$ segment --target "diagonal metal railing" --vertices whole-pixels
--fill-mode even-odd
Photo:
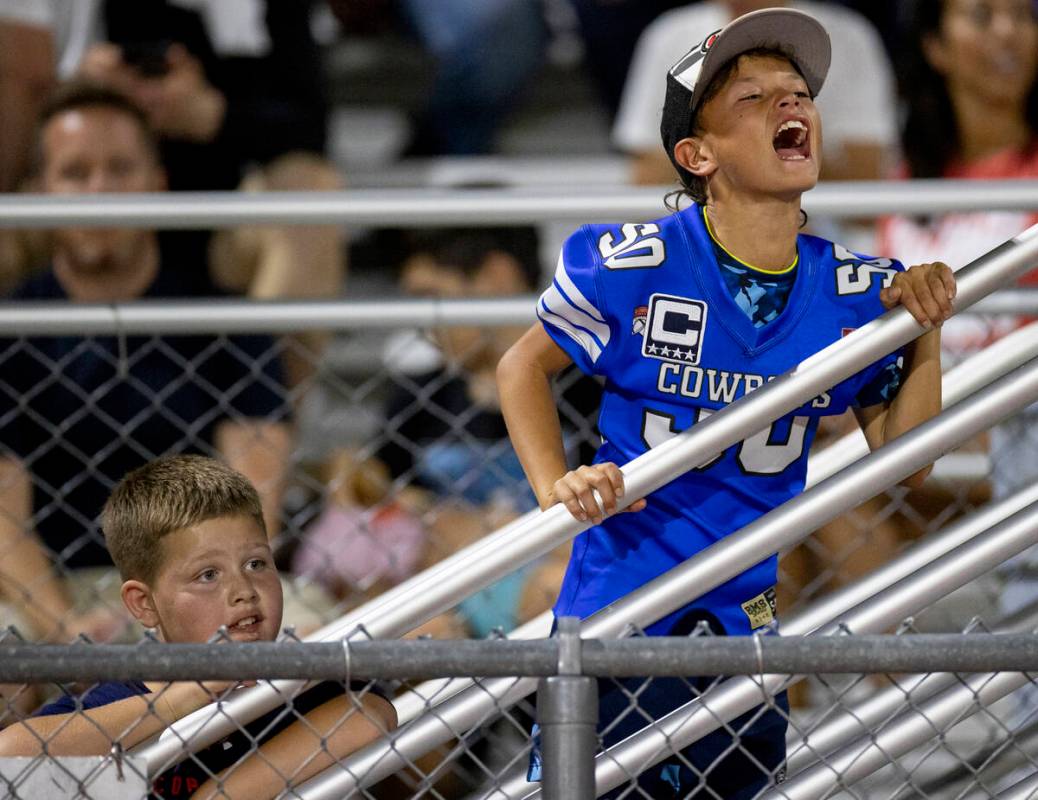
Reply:
[[[794,777],[803,770],[879,727],[887,724],[903,710],[907,698],[919,699],[933,695],[959,682],[957,676],[949,671],[940,673],[899,676],[892,685],[878,692],[863,702],[853,705],[842,706],[827,713],[825,719],[789,745],[786,765],[788,778]],[[1021,633],[1038,629],[1038,602],[1018,620],[995,625],[995,633]],[[1038,487],[1033,487],[1028,491],[1038,499]],[[976,632],[980,635],[987,632],[986,628]],[[989,664],[984,671],[992,669]]]
[[[1038,795],[1038,773],[1025,777],[1010,787],[999,793],[998,800],[1034,800]]]
[[[850,470],[823,483],[762,518],[589,619],[586,630],[593,636],[619,635],[628,624],[646,626],[784,547],[790,546],[849,507],[853,507],[880,490],[906,477],[951,448],[1037,396],[1038,363],[1032,363],[977,396],[968,405],[951,409],[874,454]],[[368,785],[369,776],[385,776],[437,744],[486,719],[496,707],[506,706],[533,690],[532,683],[486,682],[449,700],[393,738],[391,744],[370,747],[347,761],[347,770],[364,776],[363,785]],[[344,772],[328,779],[328,789],[304,787],[303,797],[332,797],[351,780]]]
[[[628,491],[624,500],[631,502],[655,490],[686,470],[688,464],[701,463],[782,416],[920,334],[921,329],[906,310],[899,307],[801,363],[796,368],[624,467]],[[310,637],[316,640],[344,639],[363,629],[371,636],[399,636],[456,604],[460,600],[560,545],[588,526],[573,519],[562,506],[527,515],[405,583]],[[298,684],[255,688],[225,704],[220,712],[206,709],[174,726],[168,736],[139,750],[153,775],[185,756],[188,750],[207,746],[228,733],[237,722],[249,720],[276,706],[281,692],[299,688]],[[1033,227],[962,269],[958,274],[957,307],[967,307],[1038,264],[1038,226]],[[735,554],[734,564],[742,564],[728,578],[773,553],[775,548],[748,562],[752,548]],[[924,461],[901,478],[929,462]],[[638,592],[629,599],[636,605]]]
[[[1030,324],[1010,333],[984,350],[971,356],[945,373],[942,382],[942,392],[945,408],[949,408],[973,392],[985,386],[1010,370],[1038,355],[1038,324]],[[852,431],[831,444],[809,460],[805,491],[868,454],[868,446],[861,431]],[[393,699],[401,726],[426,711],[430,704],[440,702],[472,685],[472,681],[463,679],[429,681]],[[507,634],[509,639],[529,639],[547,636],[553,620],[550,610]],[[1013,501],[993,506],[995,513],[977,515],[978,530],[984,530],[1020,508]],[[1019,493],[1026,503],[1038,498],[1038,487]],[[1012,509],[1003,514],[998,513],[1001,508]]]
[[[835,634],[844,628],[854,633],[878,632],[913,614],[1038,541],[1038,511],[1032,505],[992,529],[888,588],[880,594],[848,611],[833,613],[833,598],[827,598],[786,622],[786,633],[797,635],[818,629],[819,634]],[[670,752],[686,747],[723,724],[759,705],[765,697],[782,690],[793,680],[790,675],[765,675],[755,678],[733,678],[704,693],[700,699],[677,710],[599,756],[596,771],[596,789],[600,793],[625,783],[630,777],[664,759]],[[519,796],[530,800],[541,795],[536,791]],[[1005,693],[1017,687],[1005,683]]]
[[[1033,706],[1026,698],[1019,698],[1017,709],[1009,712],[1009,718],[1000,718],[983,742],[977,743],[976,747],[935,773],[915,778],[897,794],[897,798],[907,798],[909,792],[924,796],[941,796],[958,791],[957,800],[973,800],[980,792],[984,798],[992,796],[992,787],[1006,785],[1008,779],[1019,776],[1022,770],[1037,770],[1033,755],[1036,751],[1036,737],[1038,733],[1038,721],[1035,717]],[[1038,628],[1038,600],[995,623],[994,632],[1006,632]],[[983,781],[976,792],[963,793],[976,783],[983,772]],[[848,741],[863,733],[859,729]],[[930,689],[928,680],[922,688],[926,691]],[[986,628],[977,621],[976,628]],[[920,766],[926,761],[925,757],[918,762]],[[931,749],[940,742],[930,744]],[[881,723],[893,717],[893,713]],[[984,671],[992,669],[989,664]]]
[[[914,702],[905,710],[880,728],[838,750],[762,796],[760,800],[821,800],[839,789],[845,789],[928,741],[938,737],[968,717],[1032,681],[1028,674],[1019,672],[990,673],[986,672],[958,681],[924,700]]]

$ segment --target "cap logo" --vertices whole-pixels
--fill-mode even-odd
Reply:
[[[702,62],[707,53],[716,41],[722,30],[718,30],[706,37],[703,42],[694,47],[671,68],[670,73],[677,81],[690,91],[694,91],[695,85],[702,68]]]

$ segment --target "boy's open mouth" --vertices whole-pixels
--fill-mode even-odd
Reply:
[[[246,617],[236,622],[227,628],[230,632],[241,631],[254,631],[262,619],[258,616],[257,615]]]
[[[780,159],[789,161],[806,160],[810,157],[810,144],[808,136],[808,127],[803,121],[792,119],[784,122],[780,125],[773,138],[773,146]]]

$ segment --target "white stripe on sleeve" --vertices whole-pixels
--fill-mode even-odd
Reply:
[[[554,313],[542,302],[538,304],[537,312],[540,319],[565,333],[579,345],[586,352],[592,363],[596,363],[598,358],[601,354],[601,348],[593,335],[571,324],[564,318]]]
[[[566,272],[564,261],[561,255],[555,277],[558,287],[553,283],[542,295],[541,301],[548,310],[568,320],[571,324],[591,332],[599,341],[602,347],[607,346],[610,338],[610,329],[602,314],[581,292]]]

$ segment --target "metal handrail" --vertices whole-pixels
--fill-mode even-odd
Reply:
[[[885,724],[905,708],[906,699],[915,702],[924,697],[928,697],[958,682],[957,669],[926,674],[917,674],[900,677],[890,685],[857,705],[840,708],[836,713],[827,712],[823,721],[788,746],[786,763],[787,777],[791,778],[821,759]],[[1038,603],[1035,603],[1025,618],[1014,623],[996,625],[994,633],[1027,633],[1038,627]],[[983,635],[988,632],[986,628],[977,631],[975,635]],[[984,671],[994,669],[989,664]],[[1032,496],[1038,497],[1032,487]]]
[[[584,629],[588,636],[618,635],[630,623],[643,627],[700,596],[722,582],[736,562],[744,568],[762,560],[767,554],[794,544],[845,509],[858,504],[865,497],[918,469],[933,453],[954,446],[1006,413],[1007,406],[1020,407],[1038,395],[1038,358],[1016,372],[911,431],[890,444],[721,541],[587,620]],[[985,529],[972,517],[944,535],[929,538],[884,567],[824,599],[783,624],[783,631],[792,634],[809,634],[850,608],[865,608],[873,597],[877,605],[887,602],[891,585],[947,556],[949,546],[960,548],[991,535],[976,536]],[[982,511],[975,519],[992,520],[988,513],[1005,512],[1018,507],[1019,497],[1015,496],[996,509]],[[447,705],[437,708],[434,716],[456,727],[460,720],[451,716]],[[512,784],[494,794],[494,798],[519,798],[525,796]],[[403,733],[394,742],[395,748],[412,758],[416,753],[405,746]],[[358,754],[345,763],[355,771],[361,773]],[[642,761],[632,760],[624,763],[628,770],[635,770]],[[331,794],[301,794],[307,800],[327,797]],[[435,730],[437,720],[430,718],[425,727]],[[956,586],[944,584],[938,587],[950,592]],[[482,688],[488,692],[494,682],[486,682]],[[637,750],[639,759],[647,758],[644,750]],[[682,747],[694,740],[681,739]],[[964,534],[972,537],[963,545]],[[651,739],[654,728],[645,732]]]
[[[1038,794],[1038,771],[1036,773],[1025,777],[1010,787],[999,793],[998,800],[1033,800]]]
[[[176,229],[215,228],[249,224],[338,224],[380,227],[399,226],[403,220],[410,226],[479,225],[515,225],[557,221],[618,220],[640,221],[660,217],[667,213],[662,200],[669,187],[617,187],[577,193],[568,187],[556,189],[357,189],[333,192],[200,192],[66,196],[24,194],[0,196],[0,228],[44,228],[75,225],[83,227],[112,225]],[[1038,209],[1038,180],[985,181],[930,179],[926,180],[823,183],[804,195],[803,208],[811,215],[854,218],[892,214],[924,214],[971,211],[1033,211]]]
[[[965,401],[911,431],[894,442],[773,511],[587,619],[584,632],[589,636],[620,635],[628,625],[646,626],[681,607],[773,553],[805,538],[810,532],[889,485],[915,472],[938,455],[989,426],[993,421],[1038,397],[1038,358]],[[491,713],[495,706],[503,707],[533,690],[532,682],[485,681],[477,688],[456,695],[385,744],[374,744],[345,760],[344,770],[313,779],[299,791],[306,800],[330,798],[352,786],[351,775],[363,775],[362,785],[386,776],[435,745]],[[885,587],[864,579],[858,585],[879,593]],[[872,595],[857,596],[857,603]],[[880,570],[888,580],[891,573]]]
[[[794,409],[893,350],[919,336],[920,327],[906,310],[898,307],[802,362],[794,369],[623,467],[626,485],[625,505],[650,493],[687,470],[689,465],[703,462]],[[564,507],[559,506],[526,515],[311,636],[312,640],[332,640],[353,636],[360,625],[372,636],[400,636],[480,589],[560,545],[590,525],[576,521]],[[184,741],[193,749],[205,747],[226,735],[239,723],[259,716],[277,705],[283,692],[300,688],[298,683],[287,682],[284,686],[258,687],[244,692],[223,706],[221,713],[193,716],[172,726],[172,734],[139,750],[156,774],[186,754]],[[964,308],[1030,269],[1038,259],[1038,225],[959,270],[957,305]],[[733,575],[757,561],[746,561]]]
[[[879,730],[872,732],[851,743],[763,795],[760,800],[820,800],[831,795],[834,780],[844,787],[855,783],[924,743],[943,733],[966,718],[1031,682],[1031,678],[1023,672],[988,672],[974,675],[965,680],[956,682],[925,700],[915,702]],[[1032,529],[1038,532],[1038,521]]]
[[[1038,355],[1038,324],[1030,324],[1011,333],[947,371],[942,377],[942,394],[945,408],[949,408],[970,394]],[[861,432],[855,429],[810,457],[804,491],[868,454],[869,448]],[[472,681],[461,679],[445,679],[426,682],[394,698],[399,724],[403,725],[426,711],[430,703],[439,703],[472,685]],[[980,532],[1029,502],[1038,501],[1038,485],[1031,489],[1020,493],[1024,499],[1017,506],[1010,500],[991,506],[995,514],[981,516]],[[553,616],[548,610],[508,634],[509,639],[539,638],[548,635]],[[1001,508],[1012,509],[1001,514]]]
[[[1038,671],[1038,635],[1029,629],[966,637],[949,633],[924,633],[912,635],[872,634],[850,637],[770,636],[757,643],[745,636],[681,636],[581,639],[580,671],[574,674],[560,667],[560,653],[566,646],[556,637],[518,642],[500,639],[466,640],[393,639],[351,643],[349,677],[355,681],[410,680],[431,676],[505,676],[544,677],[571,674],[599,677],[661,677],[758,675],[762,664],[768,673],[829,673],[856,674],[910,672]],[[154,681],[264,680],[287,677],[343,682],[345,675],[344,650],[337,642],[232,642],[174,645],[158,648],[133,644],[62,644],[16,643],[0,645],[0,681],[19,683],[86,683],[139,680]]]
[[[1038,535],[1038,508],[1028,507],[994,528],[891,587],[878,596],[844,614],[830,615],[832,623],[819,634],[839,633],[841,626],[859,634],[880,631],[911,615],[1032,545]],[[733,678],[707,691],[699,699],[672,712],[655,724],[611,748],[597,760],[596,787],[600,793],[626,782],[631,774],[658,763],[672,750],[682,749],[728,721],[759,705],[765,696],[776,693],[789,684],[790,675],[765,675],[754,678]],[[811,614],[802,614],[785,624],[790,634],[806,633],[810,615],[818,618],[829,599],[812,607]],[[524,796],[524,800],[532,800],[540,794],[535,791]],[[827,789],[833,784],[830,775]]]
[[[1008,334],[982,350],[970,356],[944,373],[942,377],[942,389],[943,407],[947,409],[985,385],[1038,355],[1038,324],[1030,323]],[[805,489],[834,474],[841,469],[868,454],[869,448],[861,430],[852,430],[809,459]]]
[[[237,299],[151,300],[106,304],[70,303],[66,301],[0,301],[0,335],[16,336],[83,335],[289,333],[313,330],[347,331],[468,326],[500,327],[532,324],[535,320],[536,294],[497,298],[435,299],[299,300],[278,301]],[[959,313],[1006,314],[1038,316],[1038,287],[998,291]]]

